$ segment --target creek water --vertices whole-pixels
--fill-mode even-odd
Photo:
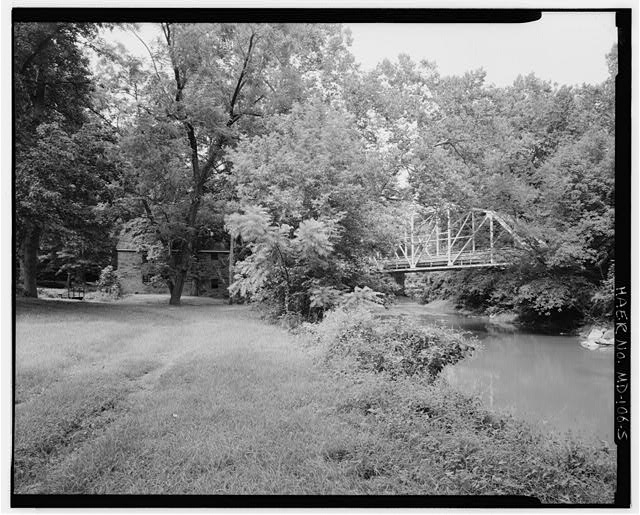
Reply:
[[[411,303],[402,303],[391,308],[392,314],[408,317],[417,322],[434,323],[471,333],[479,339],[480,346],[471,357],[445,369],[444,374],[448,381],[464,392],[479,394],[488,407],[501,411],[509,411],[515,416],[543,426],[547,430],[572,433],[585,438],[595,438],[613,445],[613,420],[614,370],[612,350],[588,350],[580,346],[578,337],[535,334],[494,325],[488,317],[472,317],[456,314],[438,313],[427,306]]]

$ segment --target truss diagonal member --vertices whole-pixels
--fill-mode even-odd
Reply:
[[[484,224],[488,218],[487,212],[485,212],[485,215],[480,223],[475,229],[465,243],[453,260],[454,263],[460,256],[465,249],[479,231],[480,229]]]
[[[425,248],[424,244],[420,244],[416,247],[419,251],[417,254],[417,256],[415,255],[412,256],[413,260],[413,267],[416,267],[419,262],[426,247]]]
[[[454,245],[458,239],[470,216],[471,216],[471,212],[468,212],[466,216],[464,216],[464,219],[452,243],[452,247]],[[457,223],[463,219],[463,217],[461,217],[458,221],[454,222]]]
[[[419,243],[423,245],[423,249],[429,257],[433,257],[429,251],[428,252],[428,247],[431,241],[433,234],[436,229],[436,225],[434,224],[426,239],[426,241],[424,241],[420,238],[418,239]]]
[[[464,219],[466,220],[466,219],[469,215],[472,212],[470,211],[465,214],[464,214],[459,217],[453,222],[452,226],[454,226],[460,222]]]
[[[403,255],[410,267],[411,265],[411,260],[408,255],[408,253],[406,249],[406,242],[404,245],[402,244],[399,245],[400,250],[401,250]],[[396,258],[399,262],[401,259],[398,255],[397,251],[395,251]]]
[[[434,222],[433,217],[433,215],[430,215],[429,217],[421,222],[416,229],[416,232],[420,232],[424,229],[423,228]]]
[[[513,237],[514,241],[520,245],[520,246],[524,247],[526,246],[524,242],[506,222],[501,216],[496,213],[492,211],[492,214],[494,218],[502,227],[504,229]]]

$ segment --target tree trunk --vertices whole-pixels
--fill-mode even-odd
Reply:
[[[175,277],[175,281],[171,290],[170,305],[180,305],[181,297],[184,285],[187,272],[186,270],[182,270],[177,273]]]
[[[234,274],[233,267],[234,263],[235,243],[235,239],[232,234],[230,241],[230,249],[228,267],[228,285],[229,305],[233,304],[233,297],[231,293],[230,288],[233,282],[234,278]]]
[[[37,285],[36,281],[37,277],[38,254],[40,237],[40,229],[36,227],[28,227],[22,245],[22,270],[24,294],[29,297],[38,298]]]

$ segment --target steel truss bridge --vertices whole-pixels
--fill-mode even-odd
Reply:
[[[463,269],[507,266],[515,253],[524,248],[525,244],[505,218],[494,211],[481,209],[462,210],[453,208],[421,211],[414,207],[408,210],[403,236],[395,249],[392,257],[376,258],[376,262],[381,271],[397,274]]]

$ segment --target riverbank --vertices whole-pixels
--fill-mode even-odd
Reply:
[[[308,328],[323,351],[324,360],[340,379],[348,379],[362,389],[352,409],[359,409],[373,419],[381,438],[399,434],[408,441],[406,461],[418,460],[431,466],[460,492],[490,494],[534,495],[546,502],[566,502],[567,498],[584,499],[583,494],[591,488],[599,490],[613,479],[610,466],[614,463],[615,447],[584,427],[572,426],[570,431],[540,424],[541,418],[526,422],[498,402],[500,391],[520,392],[514,400],[521,407],[529,406],[531,393],[536,398],[540,392],[529,381],[529,371],[541,368],[535,359],[539,347],[532,334],[520,345],[517,340],[523,335],[494,331],[479,335],[482,322],[465,320],[460,328],[466,336],[466,342],[477,349],[472,356],[459,361],[460,331],[453,329],[459,316],[431,312],[426,320],[423,306],[405,304],[400,317],[372,315],[355,311],[331,314],[320,324]],[[486,403],[475,390],[469,391],[452,382],[458,371],[483,359],[482,372],[504,361],[511,376],[490,373],[497,383],[495,407],[492,388]],[[566,393],[581,394],[590,390],[569,382],[559,391],[553,387],[540,399],[546,406],[541,417],[553,417],[555,404],[548,399],[563,399]],[[545,388],[563,380],[567,372],[547,364],[565,361],[544,348],[544,369],[551,374],[544,383]],[[513,351],[520,358],[521,350],[534,351],[534,355],[526,354],[523,363],[513,362]],[[499,353],[487,354],[492,341],[500,342]],[[574,469],[575,452],[587,467]],[[587,355],[577,346],[561,345],[563,349]],[[448,363],[432,384],[432,365],[436,370]],[[431,444],[423,448],[421,438],[426,438]],[[611,415],[601,417],[601,421],[613,421]],[[550,337],[551,340],[563,340],[567,337]]]
[[[507,331],[524,330],[538,332],[545,334],[574,335],[580,337],[580,345],[589,350],[605,350],[613,348],[614,340],[612,325],[604,321],[584,323],[576,327],[562,326],[557,323],[549,324],[541,324],[523,323],[515,312],[504,312],[492,314],[485,314],[458,307],[451,299],[437,299],[420,305],[417,299],[402,296],[396,298],[396,309],[403,310],[409,309],[415,312],[472,317]],[[419,309],[410,307],[417,304],[423,307]]]
[[[185,298],[183,307],[168,306],[163,299],[141,296],[114,303],[91,303],[20,299],[16,302],[16,350],[15,487],[17,493],[98,494],[405,494],[438,495],[492,494],[535,495],[545,502],[611,502],[615,483],[614,456],[602,449],[569,439],[557,440],[523,423],[491,414],[476,399],[463,395],[441,382],[429,385],[413,380],[390,381],[384,376],[368,374],[349,376],[322,365],[320,351],[304,338],[259,320],[247,306],[230,306],[210,299],[202,303]]]

